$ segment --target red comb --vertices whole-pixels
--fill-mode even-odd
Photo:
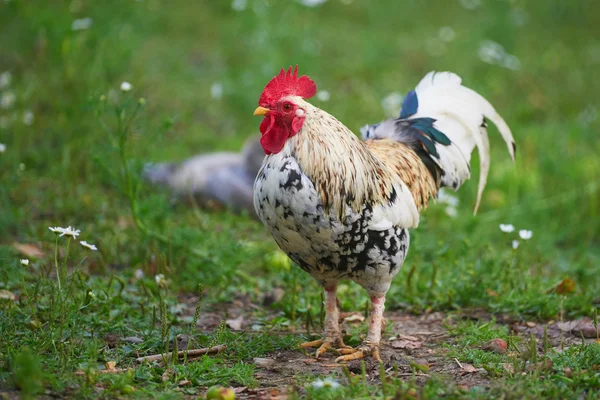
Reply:
[[[290,95],[299,96],[306,99],[316,95],[316,86],[314,81],[307,76],[302,76],[298,79],[298,68],[297,64],[294,71],[292,66],[290,66],[287,72],[282,68],[279,74],[272,79],[265,87],[259,99],[259,106],[268,107],[283,97]]]

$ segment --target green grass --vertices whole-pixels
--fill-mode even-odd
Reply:
[[[415,2],[410,3],[331,0],[313,9],[296,2],[249,0],[246,11],[232,11],[231,2],[92,1],[58,1],[41,4],[15,0],[0,3],[0,72],[9,71],[13,80],[0,94],[14,93],[14,104],[0,109],[0,142],[8,146],[0,158],[0,289],[13,293],[17,300],[0,302],[0,386],[22,391],[24,397],[49,389],[74,396],[109,397],[116,394],[182,396],[177,379],[194,381],[190,395],[211,384],[255,386],[251,358],[293,347],[300,339],[290,328],[319,330],[321,295],[318,285],[302,272],[279,262],[275,242],[252,218],[223,212],[211,214],[170,204],[168,197],[136,182],[143,162],[181,159],[204,151],[237,149],[259,124],[251,114],[264,84],[283,66],[295,64],[332,95],[330,101],[313,101],[353,129],[386,117],[381,100],[394,90],[405,94],[429,70],[450,70],[462,76],[464,83],[489,99],[512,127],[518,146],[516,165],[511,164],[495,128],[491,128],[492,167],[480,214],[472,217],[477,184],[471,182],[460,189],[457,218],[447,217],[443,205],[431,206],[423,215],[420,227],[412,232],[410,253],[388,296],[388,308],[419,313],[432,310],[450,311],[475,307],[528,319],[568,319],[589,315],[600,305],[597,289],[600,285],[600,146],[597,138],[600,82],[594,78],[600,62],[600,43],[594,34],[600,9],[594,2],[484,1],[472,11],[456,3]],[[590,396],[598,390],[598,345],[582,346],[551,356],[555,366],[585,369],[585,373],[566,379],[562,373],[543,381],[530,374],[510,378],[479,392],[452,388],[435,376],[423,387],[392,378],[404,397],[416,389],[423,398],[448,397]],[[264,327],[259,336],[221,331],[197,333],[190,316],[176,314],[183,294],[197,295],[199,285],[205,287],[200,312],[208,312],[241,297],[260,305],[261,294],[278,287],[285,290],[284,298],[271,308],[252,312]],[[172,336],[191,333],[201,345],[223,342],[230,346],[225,353],[198,363],[173,365],[173,374],[163,382],[165,367],[135,366],[134,357],[164,351]],[[81,239],[98,245],[99,252],[90,252],[72,242],[61,293],[58,289],[54,264],[55,238],[47,226],[71,226],[82,230]],[[465,340],[460,355],[500,375],[498,364],[507,361],[470,349],[489,337],[468,329],[456,333]],[[477,52],[485,40],[497,42],[521,61],[518,71],[482,62]],[[363,310],[367,304],[365,292],[352,283],[340,287],[343,308]],[[510,242],[518,236],[499,232],[499,222],[533,230],[533,238],[513,250]],[[136,367],[134,374],[74,376],[75,370],[93,371],[114,360],[120,368]],[[14,243],[34,244],[46,254],[23,268]],[[356,382],[344,388],[347,396],[383,395],[381,387]],[[107,347],[106,335],[138,336],[143,342]],[[560,294],[550,289],[566,277],[576,282],[573,292]],[[71,31],[72,21],[89,16],[94,22],[88,30]],[[438,34],[444,25],[453,29],[456,38],[446,42]],[[59,269],[65,259],[66,239],[59,239]],[[211,85],[222,84],[223,97],[211,98]],[[170,283],[159,288],[153,276],[163,273]],[[298,396],[327,397],[310,390],[299,389]],[[132,92],[118,91],[121,81],[132,82]],[[29,109],[35,117],[29,126],[22,121]],[[138,110],[130,125],[119,124],[118,109],[125,122]],[[25,377],[37,376],[36,384],[25,385]],[[142,279],[135,278],[136,269],[146,273]],[[479,175],[475,157],[473,176]]]

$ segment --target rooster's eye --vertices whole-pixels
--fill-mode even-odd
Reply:
[[[292,108],[290,104],[284,104],[283,107],[284,110],[288,111]]]

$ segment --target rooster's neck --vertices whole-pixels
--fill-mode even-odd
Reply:
[[[298,161],[300,167],[313,183],[320,196],[325,209],[337,213],[339,217],[344,217],[347,207],[353,210],[360,210],[365,206],[387,203],[393,196],[395,180],[390,172],[349,129],[331,115],[315,107],[309,106],[302,130],[288,140],[283,150]]]

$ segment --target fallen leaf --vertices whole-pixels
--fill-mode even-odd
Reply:
[[[108,372],[112,372],[116,371],[115,365],[116,367],[116,362],[114,361],[109,361],[105,363],[106,371]]]
[[[245,316],[241,315],[234,319],[230,319],[226,320],[226,322],[227,326],[233,330],[241,330],[244,322],[244,317]]]
[[[178,386],[186,386],[191,384],[191,381],[190,381],[186,379],[185,379],[183,380],[182,380],[178,382]]]
[[[576,288],[576,283],[570,278],[565,278],[559,282],[549,289],[548,289],[546,293],[568,294],[574,292]]]
[[[479,372],[480,369],[476,368],[472,365],[467,363],[461,363],[462,366],[460,370],[460,375],[463,375],[471,373],[475,373]]]
[[[349,323],[359,322],[363,322],[365,319],[364,315],[363,315],[359,313],[354,313],[350,315],[345,317],[343,320],[344,322]]]
[[[427,372],[429,369],[430,365],[428,361],[424,359],[415,359],[410,361],[410,366],[415,369],[421,372]]]
[[[423,343],[423,342],[407,340],[395,340],[391,342],[391,346],[394,348],[399,349],[407,349],[412,350],[417,349],[422,347]]]
[[[503,339],[499,338],[492,340],[488,342],[483,346],[482,345],[482,350],[493,352],[499,354],[505,354],[507,350],[507,344]]]
[[[233,389],[236,394],[241,393],[247,390],[249,388],[246,386],[242,387],[236,387]]]
[[[400,334],[396,337],[399,339],[411,341],[419,341],[419,339],[417,337],[408,335]]]
[[[536,325],[536,323],[534,322],[529,322],[531,321],[527,322],[526,321],[526,326],[530,327],[531,328],[535,327]]]
[[[30,244],[23,244],[15,242],[13,246],[19,253],[28,257],[33,258],[39,259],[44,257],[45,253],[38,247],[34,245]]]

